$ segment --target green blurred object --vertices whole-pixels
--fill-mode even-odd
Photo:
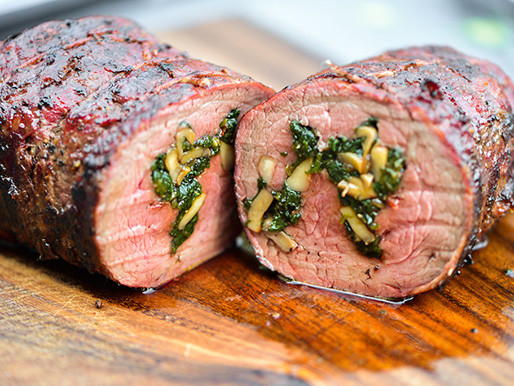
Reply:
[[[467,36],[476,44],[488,47],[500,48],[507,46],[511,32],[507,24],[495,18],[485,18],[476,17],[465,20],[464,25],[464,30]]]

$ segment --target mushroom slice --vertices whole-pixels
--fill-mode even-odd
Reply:
[[[372,146],[376,139],[378,134],[376,129],[370,126],[361,126],[356,129],[356,136],[359,137],[365,137],[365,139],[362,145],[363,153],[364,157],[369,154],[370,150],[371,150]]]
[[[342,152],[338,154],[338,160],[349,165],[359,172],[361,174],[367,172],[368,164],[367,160],[360,155],[350,152]]]
[[[303,192],[309,188],[311,175],[306,173],[311,169],[313,159],[312,157],[303,161],[296,167],[292,173],[286,180],[287,185],[292,189],[296,191]]]
[[[222,164],[223,170],[228,171],[232,169],[234,165],[234,148],[230,145],[222,141],[220,141],[220,153]]]
[[[199,158],[208,154],[209,154],[210,150],[209,149],[205,149],[201,147],[196,147],[182,154],[180,161],[181,164],[185,164],[194,159]]]
[[[274,199],[273,195],[265,189],[261,189],[261,190],[258,194],[253,200],[249,210],[248,211],[248,222],[246,226],[251,230],[255,232],[260,232],[262,227],[262,219],[264,214],[270,206]]]
[[[266,232],[266,236],[272,240],[277,246],[285,252],[290,252],[294,250],[298,245],[294,239],[286,233],[283,231],[279,231],[281,232]]]
[[[193,144],[195,140],[195,135],[193,131],[190,127],[186,127],[186,128],[179,130],[176,135],[176,145],[178,158],[181,159],[183,154],[183,144],[186,139],[190,144]]]
[[[177,182],[177,178],[180,173],[182,169],[178,159],[177,149],[174,146],[166,155],[164,162],[167,170],[168,170],[173,181],[173,182]]]
[[[373,232],[371,232],[360,218],[358,218],[356,214],[350,206],[340,207],[340,211],[342,216],[342,221],[347,221],[349,225],[355,234],[366,244],[372,243],[376,237]]]
[[[385,146],[375,145],[372,149],[370,154],[371,160],[371,170],[376,179],[380,178],[381,169],[386,167],[387,163],[388,154],[388,150]]]
[[[273,158],[266,155],[264,155],[260,158],[259,162],[258,167],[259,176],[260,175],[264,182],[268,183],[271,181],[276,167],[277,161]]]
[[[206,197],[206,193],[202,193],[196,198],[194,200],[191,206],[187,212],[184,215],[180,221],[178,225],[178,229],[180,230],[184,229],[186,225],[190,222],[193,217],[198,213],[202,206],[204,202]]]

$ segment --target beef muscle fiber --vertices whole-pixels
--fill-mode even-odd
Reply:
[[[34,248],[45,258],[60,257],[72,263],[83,265],[127,286],[146,287],[161,285],[225,249],[237,231],[230,166],[222,165],[222,156],[229,160],[231,145],[221,145],[225,152],[218,154],[227,116],[233,115],[231,126],[248,110],[270,95],[272,90],[248,78],[221,67],[188,58],[179,51],[158,41],[130,21],[121,18],[98,16],[66,21],[48,22],[28,30],[3,42],[0,49],[0,192],[0,232]],[[177,151],[176,140],[180,141],[180,158],[164,167],[165,156]],[[174,196],[163,195],[163,186]],[[165,167],[181,173],[176,175]]]
[[[334,65],[298,84],[286,88],[249,112],[241,122],[236,141],[236,194],[241,218],[258,257],[263,264],[296,281],[377,297],[398,298],[426,291],[444,283],[457,271],[478,241],[482,241],[494,222],[512,209],[514,185],[513,166],[513,117],[514,89],[510,80],[498,67],[488,62],[466,56],[448,47],[416,47],[387,53],[370,59],[344,66]]]

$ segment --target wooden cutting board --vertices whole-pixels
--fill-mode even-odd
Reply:
[[[37,255],[23,249],[0,247],[0,385],[29,384],[117,385],[136,384],[276,384],[280,385],[323,384],[423,385],[458,384],[474,385],[513,384],[514,365],[514,214],[501,222],[489,236],[489,246],[473,254],[474,264],[463,269],[462,274],[443,289],[424,294],[401,306],[369,301],[321,290],[287,284],[261,269],[252,257],[234,248],[153,293],[145,293],[118,286],[101,277],[59,261],[37,261]],[[321,58],[313,58],[264,32],[241,21],[229,20],[186,30],[161,34],[165,39],[194,56],[231,66],[277,88],[297,81],[318,70]]]

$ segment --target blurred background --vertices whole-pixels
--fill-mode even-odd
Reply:
[[[282,56],[287,64],[288,52],[285,45],[274,46],[274,38],[304,53],[293,58],[300,61],[310,57],[318,71],[322,61],[328,59],[340,64],[375,55],[387,49],[423,44],[437,44],[450,45],[462,51],[475,56],[488,59],[500,65],[510,76],[514,78],[514,0],[315,0],[109,0],[98,1],[92,0],[0,0],[0,34],[2,38],[43,21],[53,19],[72,18],[94,14],[114,14],[128,17],[137,21],[150,31],[161,35],[174,45],[204,59],[218,62],[224,58],[213,50],[209,53],[209,39],[227,39],[227,50],[231,44],[252,45],[252,36],[259,33],[266,37],[256,49],[275,49],[275,56],[269,58],[275,61]],[[266,59],[264,54],[260,59],[257,52],[248,51],[240,55],[249,55],[248,62]],[[206,43],[196,52],[191,36],[196,36],[196,44]],[[234,24],[246,26],[240,34],[237,27],[225,28]],[[299,80],[293,77],[283,78],[284,83]],[[225,35],[216,36],[215,31],[224,28]],[[269,63],[269,68],[281,66]],[[256,78],[261,74],[249,73]],[[219,62],[229,67],[231,63]]]

